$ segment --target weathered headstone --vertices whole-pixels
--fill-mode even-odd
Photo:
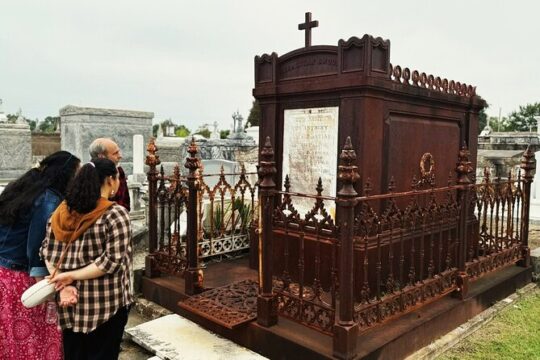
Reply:
[[[198,147],[200,156],[202,160],[219,159],[234,161],[245,161],[238,159],[243,154],[254,152],[256,153],[257,145],[253,138],[245,136],[242,138],[214,139],[194,138]],[[185,159],[187,155],[187,147],[191,141],[191,137],[184,139],[184,144],[180,150],[180,158]]]
[[[240,169],[239,165],[236,161],[232,161],[220,159],[211,159],[207,160],[202,160],[203,172],[205,182],[211,190],[218,182],[220,177],[218,176],[222,168],[225,175],[225,180],[229,185],[234,186],[238,180],[238,174],[240,173]]]
[[[140,183],[144,182],[145,175],[144,170],[145,151],[144,144],[144,138],[141,134],[137,134],[133,136],[133,181]]]
[[[5,180],[9,180],[17,178],[25,172],[30,169],[32,157],[31,140],[31,133],[30,128],[20,111],[16,123],[7,123],[7,119],[0,107],[0,110],[0,136],[0,179]]]
[[[61,139],[62,149],[69,151],[78,156],[84,162],[88,161],[90,156],[88,152],[88,147],[94,139],[102,137],[108,137],[117,142],[122,151],[123,157],[121,164],[124,169],[128,174],[132,172],[133,152],[133,135],[141,134],[146,144],[152,135],[152,121],[154,114],[149,112],[82,107],[69,105],[60,109],[61,123]]]
[[[160,160],[165,172],[170,175],[177,164],[180,166],[180,171],[184,172],[185,168],[184,168],[183,164],[185,160],[185,156],[182,157],[182,152],[181,150],[184,146],[185,138],[177,137],[168,137],[164,136],[160,137],[158,136],[155,143],[159,151]]]

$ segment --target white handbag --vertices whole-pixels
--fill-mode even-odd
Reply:
[[[30,287],[22,294],[21,299],[23,305],[27,308],[31,308],[41,304],[46,301],[50,299],[54,296],[55,292],[55,283],[49,283],[49,279],[43,279]]]
[[[31,308],[41,304],[50,299],[54,296],[55,292],[55,283],[49,283],[49,279],[43,279],[30,287],[23,293],[21,297],[21,301],[26,308]],[[68,243],[66,247],[63,251],[59,260],[51,277],[52,278],[54,277],[67,252],[68,249],[74,239],[71,239]]]

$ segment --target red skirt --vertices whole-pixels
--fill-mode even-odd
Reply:
[[[24,307],[20,300],[22,293],[29,287],[35,283],[34,279],[25,272],[15,271],[0,267],[0,359],[11,360],[29,360],[33,359],[40,360],[58,360],[63,358],[62,343],[62,336],[57,323],[55,314],[47,313],[47,303],[28,309]]]

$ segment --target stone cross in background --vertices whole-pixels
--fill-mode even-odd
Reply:
[[[245,137],[246,136],[244,131],[243,122],[243,118],[239,112],[238,110],[232,115],[233,121],[233,132],[227,137],[230,139],[241,139]]]

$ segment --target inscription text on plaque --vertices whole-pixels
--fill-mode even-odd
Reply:
[[[290,191],[306,194],[316,194],[316,187],[319,177],[321,177],[323,188],[323,195],[336,196],[337,175],[338,127],[338,121],[339,107],[324,107],[322,108],[312,108],[288,110],[284,110],[283,161],[283,180],[288,173],[291,183]],[[300,214],[305,215],[314,205],[315,201],[311,199],[293,197],[293,203]],[[327,204],[329,208],[333,208],[334,204]]]

